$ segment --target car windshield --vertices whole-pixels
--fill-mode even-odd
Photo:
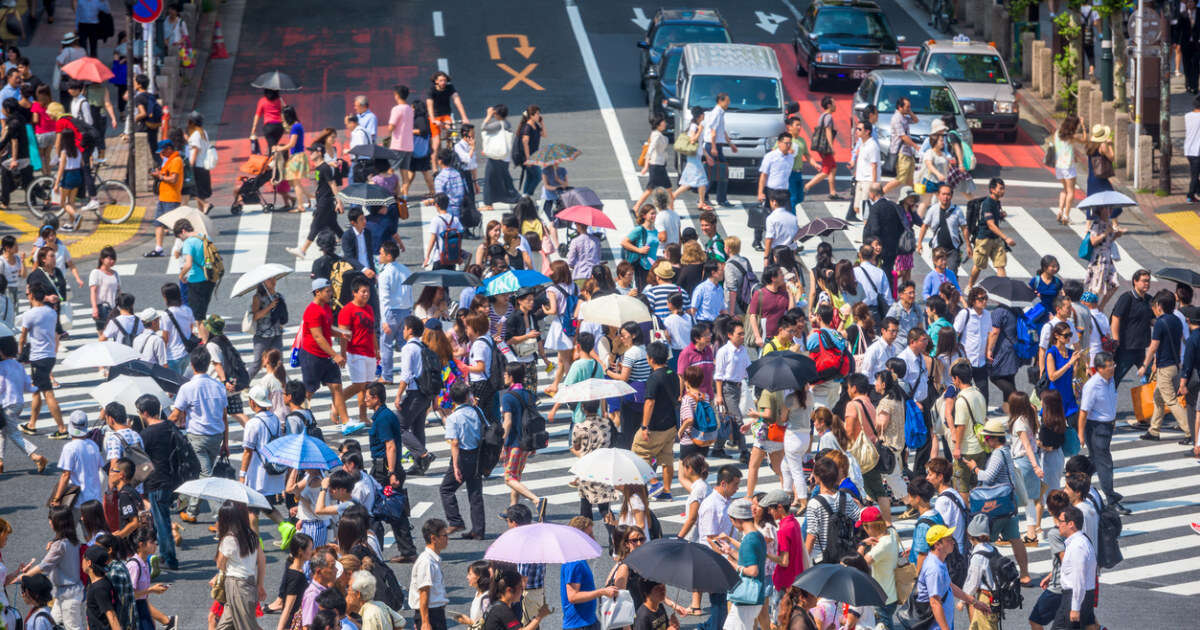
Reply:
[[[926,71],[930,73],[939,75],[948,81],[971,82],[994,84],[1007,84],[1008,80],[1001,60],[997,55],[989,54],[960,54],[938,53],[930,56]]]
[[[890,85],[883,85],[880,90],[876,101],[876,105],[880,114],[894,112],[898,98],[907,97],[911,103],[913,113],[920,115],[934,115],[959,114],[957,104],[948,87],[942,87]]]
[[[817,14],[812,32],[819,37],[849,37],[867,39],[880,44],[894,44],[890,30],[879,12],[859,10],[847,7],[826,7]]]
[[[660,26],[656,29],[652,46],[654,50],[661,52],[669,45],[675,43],[729,43],[730,39],[725,29],[721,25],[705,24],[669,24]]]
[[[715,106],[717,93],[727,92],[730,97],[729,111],[754,112],[782,110],[778,80],[764,77],[736,77],[705,75],[697,75],[691,79],[688,107],[701,107],[708,110]]]

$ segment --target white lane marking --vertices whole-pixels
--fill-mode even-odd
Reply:
[[[622,252],[621,241],[635,228],[635,224],[626,201],[617,199],[606,199],[602,201],[605,213],[614,223],[615,229],[609,231],[606,240],[611,251],[612,259],[619,262],[622,258]]]
[[[448,74],[449,72],[448,60],[445,58],[438,58],[437,64],[439,71],[443,72]]]
[[[265,264],[271,230],[273,213],[257,212],[242,214],[239,220],[235,244],[228,271],[235,274],[243,274]]]
[[[411,510],[411,518],[419,518],[425,514],[429,509],[433,507],[433,503],[429,501],[422,501],[415,504]]]
[[[649,26],[651,19],[646,16],[643,9],[639,7],[633,9],[634,17],[630,20],[643,31]]]
[[[137,267],[137,263],[128,263],[124,264],[118,264],[113,266],[113,270],[117,272],[120,275],[131,276],[136,274]]]
[[[590,82],[598,104],[599,111],[611,144],[616,155],[617,165],[627,188],[629,199],[637,199],[641,190],[629,149],[625,140],[608,91],[599,70],[594,51],[577,6],[568,3],[566,10]]]
[[[307,211],[300,214],[300,219],[297,237],[297,249],[302,248],[306,242],[308,233],[312,223],[312,212]],[[310,272],[312,268],[312,264],[316,257],[313,252],[309,251],[304,259],[295,259],[295,266],[296,272]]]
[[[443,15],[442,11],[432,11],[433,31],[434,37],[442,37],[446,34],[444,32]]]
[[[1086,270],[1074,253],[1070,252],[1046,230],[1040,222],[1022,207],[1005,207],[1007,214],[1006,220],[1012,227],[1012,236],[1025,240],[1037,255],[1043,255],[1048,254],[1056,257],[1060,266],[1060,275],[1065,279],[1086,279]]]
[[[714,212],[723,228],[726,237],[735,236],[740,240],[740,255],[749,261],[752,269],[758,274],[763,270],[763,254],[753,249],[754,235],[754,230],[748,226],[746,211],[739,208],[723,208],[719,206],[714,206]]]

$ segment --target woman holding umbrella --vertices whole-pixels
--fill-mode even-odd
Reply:
[[[728,514],[734,528],[742,534],[740,542],[724,533],[717,539],[722,551],[740,576],[739,582],[729,591],[730,611],[723,626],[724,630],[754,630],[754,621],[765,600],[766,540],[757,528],[753,516],[753,507],[750,500],[743,498],[734,501],[729,505]]]
[[[254,378],[261,368],[264,354],[273,349],[283,353],[282,341],[283,329],[288,320],[287,307],[282,294],[276,290],[276,278],[271,277],[265,280],[256,287],[250,308],[250,312],[253,325],[253,358],[248,368],[249,378]]]
[[[1089,209],[1089,225],[1086,244],[1090,245],[1091,254],[1088,265],[1085,283],[1088,291],[1100,296],[1099,310],[1103,311],[1108,300],[1114,295],[1119,285],[1114,259],[1116,252],[1116,240],[1127,232],[1118,226],[1116,218],[1121,212],[1121,207],[1100,206]]]
[[[284,132],[283,123],[282,109],[285,104],[280,95],[278,90],[264,89],[262,97],[258,100],[252,122],[249,138],[253,146],[257,144],[257,130],[260,119],[263,123],[262,132],[269,146],[274,147],[279,144]]]

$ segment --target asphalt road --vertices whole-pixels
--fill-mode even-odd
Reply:
[[[489,3],[454,0],[399,3],[370,1],[348,4],[296,0],[283,13],[275,3],[251,1],[242,20],[225,20],[226,36],[241,42],[231,68],[211,70],[204,88],[206,113],[220,124],[209,131],[221,141],[222,165],[217,172],[219,207],[230,203],[238,166],[247,156],[246,138],[257,92],[245,84],[260,72],[278,68],[295,76],[306,88],[289,98],[309,130],[338,126],[354,94],[367,94],[382,119],[391,105],[390,86],[398,82],[420,87],[439,66],[450,71],[474,122],[482,120],[486,106],[504,102],[516,116],[527,104],[539,104],[545,113],[548,140],[580,147],[584,155],[569,166],[571,184],[595,189],[620,227],[633,224],[626,210],[642,187],[631,163],[648,132],[646,111],[637,76],[638,18],[652,14],[656,6],[619,0],[565,4],[559,0]],[[1200,541],[1187,527],[1200,501],[1194,489],[1200,470],[1172,441],[1139,443],[1132,432],[1119,431],[1117,484],[1137,513],[1126,521],[1126,561],[1103,579],[1100,617],[1109,628],[1193,627],[1200,585]],[[1007,201],[1020,241],[1011,258],[1028,271],[1045,252],[1060,256],[1066,277],[1082,277],[1070,267],[1083,224],[1046,226],[1057,192],[1048,173],[1032,159],[1042,132],[1025,123],[1016,145],[980,143],[977,179],[1000,175],[1013,181]],[[267,262],[296,263],[282,248],[295,245],[307,230],[307,215],[265,215],[254,211],[235,218],[217,210],[218,239],[232,277]],[[43,506],[54,477],[31,475],[31,464],[9,449],[0,512],[16,529],[4,553],[8,566],[41,554],[47,539]],[[209,601],[205,581],[213,572],[213,545],[206,521],[186,527],[181,571],[170,574],[171,590],[154,598],[156,607],[180,616],[182,628],[202,628]],[[776,0],[753,6],[728,0],[704,4],[722,11],[735,41],[771,45],[787,69],[794,7]],[[577,510],[566,472],[572,458],[564,449],[565,423],[554,423],[552,448],[532,458],[526,480],[552,501],[548,519],[565,523]],[[150,244],[143,238],[123,246],[120,261],[126,289],[139,297],[138,307],[159,306],[158,287],[170,280],[168,261],[141,259]],[[1124,277],[1139,266],[1154,266],[1175,246],[1171,235],[1150,231],[1133,216],[1121,270]],[[482,556],[488,542],[454,541],[443,557],[453,610],[465,610],[472,595],[466,585],[465,566]],[[417,522],[443,514],[435,491],[447,458],[440,427],[432,426],[428,439],[440,456],[429,476],[410,481]],[[886,0],[882,3],[895,30],[912,44],[926,38],[921,11]],[[64,406],[96,412],[85,392],[99,380],[95,373],[62,373]],[[401,260],[414,268],[420,261],[423,213],[414,205],[413,217],[401,227],[409,248]],[[501,483],[494,480],[485,485],[489,539],[504,525],[496,516],[509,501]],[[301,272],[280,282],[296,317],[307,300],[308,277]],[[225,315],[235,330],[247,303],[228,299],[228,283],[220,289],[211,311]],[[682,493],[677,487],[675,501],[653,505],[668,533],[678,528]],[[810,105],[822,95],[809,93],[803,79],[785,72],[787,97]],[[800,209],[811,218],[844,212],[844,204],[826,204],[824,196],[814,196]],[[746,234],[741,207],[720,213],[722,232]],[[861,228],[834,236],[835,254],[846,257],[861,240]],[[273,551],[268,558],[268,592],[274,592],[283,569],[284,554]],[[90,320],[78,318],[69,348],[88,339]],[[1045,546],[1031,553],[1036,574],[1048,571]],[[34,440],[53,460],[62,444],[41,436]],[[735,203],[752,203],[754,190],[741,186],[730,193]],[[558,609],[556,570],[547,575],[548,600]],[[314,404],[321,422],[327,423],[328,398],[321,394]],[[681,206],[695,223],[695,197],[682,196]],[[835,93],[840,113],[849,111],[849,91]],[[612,563],[602,558],[593,564],[601,582]],[[408,566],[393,565],[403,584],[408,582]],[[1012,613],[1008,625],[1023,626],[1023,615]],[[765,488],[778,482],[768,470],[763,473]],[[248,350],[248,338],[234,334],[236,344]],[[1122,411],[1129,412],[1128,396],[1121,392]],[[557,629],[560,618],[555,614],[545,625]],[[87,294],[78,290],[72,300],[81,304]],[[275,533],[264,531],[264,540],[272,546]],[[1026,591],[1027,607],[1037,592]],[[231,436],[237,453],[240,435]]]

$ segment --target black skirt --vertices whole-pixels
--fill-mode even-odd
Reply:
[[[485,181],[483,189],[483,205],[490,206],[497,202],[516,203],[521,197],[515,188],[509,168],[509,162],[488,158],[485,167]]]
[[[661,187],[671,189],[671,184],[667,169],[665,165],[657,165],[651,164],[648,168],[648,178],[645,190],[651,190]]]
[[[193,167],[194,191],[194,196],[200,199],[207,199],[212,196],[211,179],[211,174],[209,170],[198,167]]]

